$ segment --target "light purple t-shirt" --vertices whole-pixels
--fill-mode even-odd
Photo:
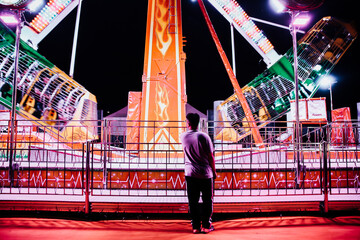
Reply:
[[[209,162],[209,154],[214,152],[212,143],[210,137],[206,134],[202,132],[190,130],[180,136],[184,152],[185,158],[185,176],[204,179],[213,177],[213,172]]]

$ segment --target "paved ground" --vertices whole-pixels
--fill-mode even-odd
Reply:
[[[88,240],[95,239],[107,240],[112,239],[157,239],[155,240],[164,239],[168,240],[173,239],[190,240],[194,239],[223,240],[247,239],[245,240],[258,239],[262,240],[271,239],[280,240],[284,239],[289,240],[294,240],[298,239],[305,240],[337,239],[360,239],[360,216],[348,217],[323,218],[321,217],[279,217],[257,218],[247,218],[235,220],[227,220],[214,223],[216,230],[208,234],[192,234],[189,221],[181,220],[131,220],[83,221],[58,219],[28,218],[0,218],[0,239],[9,240],[17,239],[38,240],[46,239],[55,240],[59,239],[64,240],[74,239],[79,240],[84,239]]]

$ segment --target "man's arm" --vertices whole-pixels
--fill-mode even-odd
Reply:
[[[212,152],[210,152],[208,157],[210,166],[211,166],[213,172],[214,178],[215,180],[217,176],[216,175],[215,161],[214,156]]]
[[[214,148],[212,144],[212,142],[210,138],[207,134],[202,134],[200,135],[199,136],[199,141],[202,146],[204,152],[207,156],[208,161],[213,173],[214,177],[214,180],[216,177],[216,171],[215,164],[215,160],[213,152],[214,152]]]

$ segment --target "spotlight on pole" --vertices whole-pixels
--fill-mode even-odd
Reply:
[[[0,0],[0,8],[13,9],[13,10],[16,9],[27,10],[32,12],[36,11],[44,4],[44,0]]]
[[[14,8],[12,9],[17,8],[22,8],[26,7],[27,3],[28,5],[29,0],[0,0],[0,7],[3,7]]]
[[[280,4],[283,5],[284,10],[281,12],[288,12],[291,17],[291,23],[289,27],[292,38],[293,48],[293,57],[294,61],[293,65],[294,69],[295,97],[295,117],[294,138],[295,160],[297,164],[296,173],[296,183],[299,187],[301,177],[300,174],[302,168],[301,163],[300,151],[301,137],[300,129],[299,108],[299,88],[298,69],[297,38],[296,36],[298,28],[305,25],[309,22],[310,18],[303,14],[303,13],[321,6],[324,0],[277,0],[276,6],[280,9]],[[272,2],[275,4],[275,0],[269,0]]]
[[[293,22],[292,23],[293,26],[298,27],[302,27],[307,25],[310,21],[310,16],[306,14],[301,14],[295,17]]]
[[[27,8],[28,8],[30,12],[37,12],[44,4],[44,0],[32,0],[32,2],[31,0],[27,6]]]
[[[323,77],[320,82],[320,88],[325,89],[329,89],[330,86],[332,86],[332,84],[336,83],[336,78],[332,75],[328,75],[324,77]]]
[[[1,21],[7,25],[15,25],[19,23],[19,21],[17,17],[12,13],[10,12],[3,12],[0,16]]]
[[[17,89],[17,85],[19,73],[18,72],[19,66],[20,44],[20,40],[21,30],[23,23],[21,19],[22,17],[22,13],[28,9],[26,8],[30,2],[34,0],[0,0],[0,7],[2,10],[2,20],[6,23],[10,24],[11,23],[16,25],[16,36],[14,57],[14,72],[12,86],[12,96],[10,118],[10,129],[9,150],[8,160],[9,164],[9,169],[8,180],[11,186],[15,185],[14,184],[14,170],[16,167],[15,159],[16,161],[16,137],[15,132],[17,131],[15,121],[16,121]],[[12,18],[8,13],[8,11],[13,12]]]
[[[327,75],[322,78],[320,84],[320,88],[324,89],[328,89],[329,90],[330,98],[330,107],[331,113],[332,115],[333,107],[333,100],[332,85],[336,83],[337,82],[335,77],[331,75]]]
[[[278,0],[270,0],[269,3],[270,7],[277,13],[281,13],[285,11],[286,9],[286,7]]]

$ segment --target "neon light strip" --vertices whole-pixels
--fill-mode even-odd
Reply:
[[[235,0],[214,0],[208,2],[219,5],[230,17],[234,23],[238,25],[249,38],[260,48],[262,52],[266,54],[271,51],[274,47],[263,33],[255,24],[250,18],[247,14]]]
[[[43,29],[49,25],[49,23],[55,19],[72,1],[73,0],[50,0],[47,4],[40,12],[31,22],[30,25],[36,32],[40,33]]]

